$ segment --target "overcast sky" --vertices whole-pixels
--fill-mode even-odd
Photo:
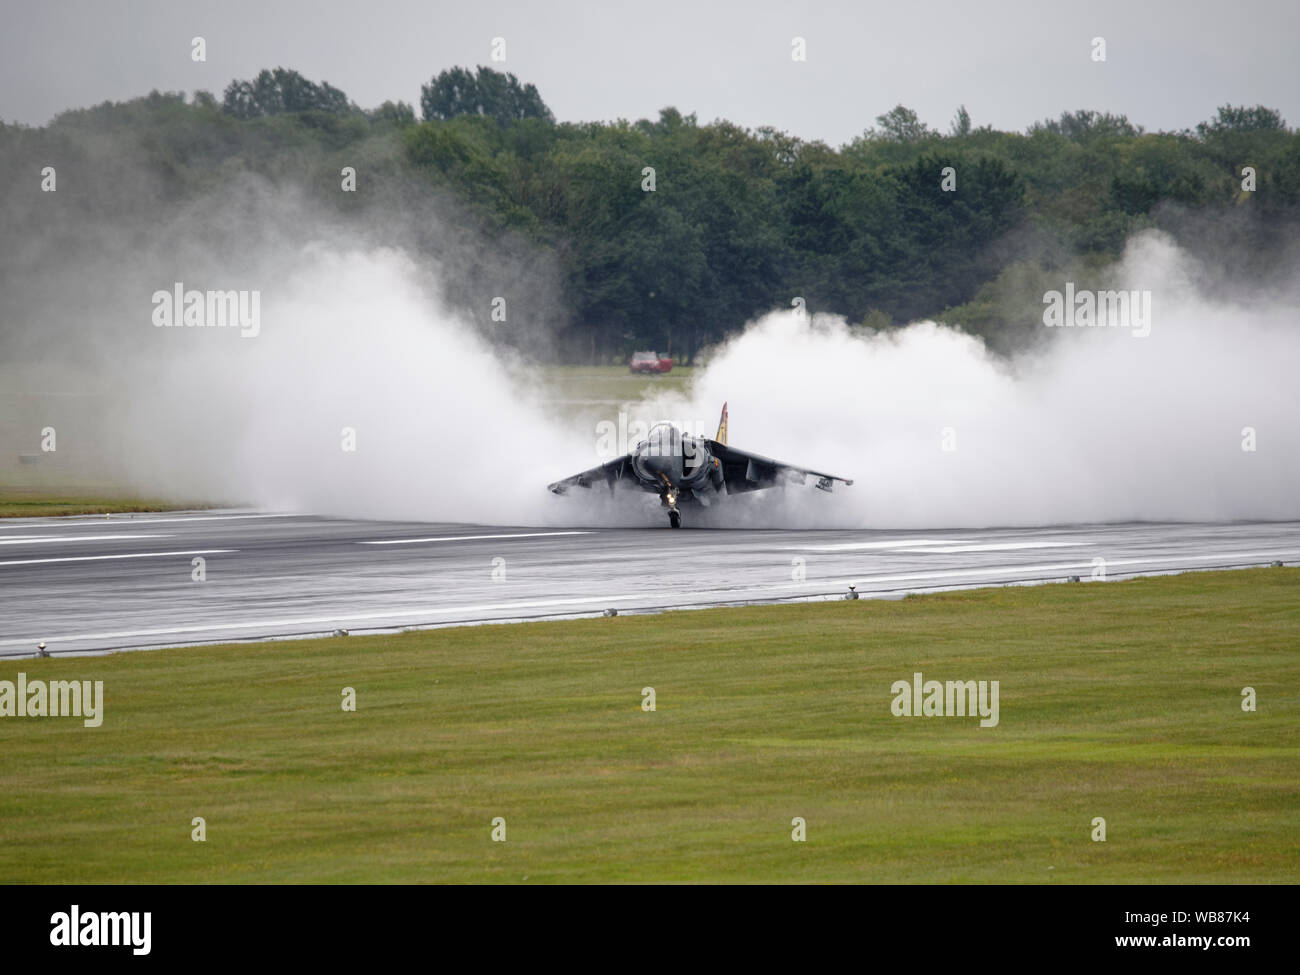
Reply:
[[[1192,127],[1224,103],[1277,107],[1292,126],[1300,125],[1300,0],[1107,0],[1072,5],[1045,0],[902,0],[898,2],[769,2],[765,0],[667,0],[564,2],[365,0],[347,3],[264,0],[0,0],[0,119],[40,125],[64,109],[145,95],[152,89],[221,92],[233,78],[252,78],[261,68],[284,66],[341,88],[363,108],[399,98],[418,108],[420,85],[445,67],[484,64],[533,82],[560,121],[652,118],[668,104],[705,122],[722,117],[746,126],[769,125],[838,146],[873,124],[874,117],[902,102],[933,127],[947,130],[958,104],[966,104],[974,124],[1021,131],[1036,120],[1083,107],[1123,114],[1149,130]],[[191,38],[206,39],[206,63],[191,60]],[[1106,62],[1091,60],[1093,37],[1106,39]],[[791,60],[794,37],[806,39],[807,61]],[[490,60],[495,37],[505,38],[505,63]]]

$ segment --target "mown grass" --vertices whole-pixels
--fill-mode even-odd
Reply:
[[[653,374],[633,373],[625,366],[546,366],[538,370],[545,383],[557,396],[580,398],[607,399],[615,401],[638,400],[647,391],[668,391],[681,392],[686,389],[695,371],[692,367],[675,365],[668,374]]]
[[[0,518],[29,517],[46,517],[72,515],[87,515],[186,510],[213,507],[201,502],[179,502],[137,497],[120,497],[111,493],[90,495],[19,491],[0,487]]]
[[[863,600],[133,653],[108,657],[7,661],[0,678],[104,680],[105,719],[95,730],[72,718],[0,718],[0,882],[792,881],[1107,883],[1294,882],[1300,874],[1300,740],[1300,569],[1262,569],[1114,582],[972,591],[885,602]],[[1000,681],[1000,724],[986,729],[970,718],[893,717],[890,685],[920,670],[928,678]],[[341,711],[343,687],[356,688],[358,711]],[[791,819],[807,821],[807,842],[791,842]],[[491,841],[491,821],[506,818],[507,842]],[[190,840],[195,816],[206,818],[207,842]],[[1094,816],[1106,819],[1107,841],[1090,840]],[[1246,685],[1259,695],[1255,714],[1240,707]],[[645,686],[656,689],[657,711],[641,710]]]

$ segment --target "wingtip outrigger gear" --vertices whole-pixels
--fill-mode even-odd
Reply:
[[[817,475],[819,478],[815,486],[819,489],[829,493],[833,491],[833,485],[836,480],[840,481],[846,486],[850,486],[854,483],[852,479],[841,478],[831,475]]]

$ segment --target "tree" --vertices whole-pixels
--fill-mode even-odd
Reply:
[[[372,121],[390,121],[395,123],[399,126],[413,125],[415,121],[414,111],[411,105],[402,101],[394,102],[388,100],[378,107],[366,113]]]
[[[949,306],[969,300],[983,282],[999,270],[993,244],[1019,224],[1023,216],[1024,187],[1021,180],[999,160],[986,158],[971,159],[927,154],[910,166],[893,169],[887,174],[897,187],[898,210],[896,235],[891,247],[899,253],[893,274],[902,286],[896,293],[878,292],[881,309],[892,312],[899,321],[932,315],[936,301]],[[947,165],[960,170],[960,191],[945,193],[936,175]]]
[[[1086,110],[1071,112],[1063,112],[1057,120],[1048,119],[1031,127],[1030,134],[1039,129],[1056,134],[1077,142],[1086,142],[1103,137],[1121,137],[1130,138],[1141,134],[1144,129],[1132,125],[1125,115],[1115,115]]]
[[[515,75],[480,66],[475,73],[458,66],[444,71],[421,88],[421,107],[425,121],[446,120],[462,115],[478,115],[494,118],[503,125],[514,120],[533,118],[554,122],[554,117],[533,84],[521,85]]]
[[[920,121],[916,112],[900,104],[886,113],[876,117],[876,122],[880,129],[880,137],[890,141],[905,143],[913,143],[937,134]]]
[[[1231,133],[1265,132],[1284,131],[1286,127],[1279,111],[1260,106],[1250,108],[1228,105],[1218,107],[1216,119],[1211,122],[1202,122],[1197,125],[1197,133],[1203,139],[1210,136]]]
[[[258,117],[315,110],[339,114],[355,110],[344,93],[325,82],[318,85],[305,78],[296,71],[278,67],[273,70],[262,70],[252,82],[235,80],[224,90],[223,111],[237,118],[245,120]]]
[[[970,134],[971,128],[971,123],[970,116],[963,103],[959,108],[951,124],[950,133],[953,137],[964,137]]]

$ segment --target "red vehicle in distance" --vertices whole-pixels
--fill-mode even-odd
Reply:
[[[634,353],[629,361],[629,372],[634,373],[669,373],[674,362],[670,356],[663,356],[653,351],[642,351]]]

